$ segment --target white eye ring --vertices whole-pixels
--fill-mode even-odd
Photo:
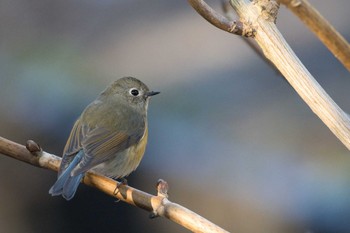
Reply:
[[[133,96],[135,96],[135,97],[140,95],[140,91],[139,90],[135,88],[131,88],[129,91],[129,94]]]

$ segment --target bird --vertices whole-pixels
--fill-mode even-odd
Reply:
[[[159,94],[159,91],[150,91],[148,87],[141,81],[133,77],[123,77],[113,82],[103,91],[98,96],[94,101],[87,106],[76,121],[72,129],[64,149],[57,180],[48,192],[53,196],[57,196],[61,195],[67,200],[71,200],[74,196],[84,174],[89,170],[114,179],[122,179],[127,176],[139,166],[145,152],[148,136],[147,111],[150,97]]]

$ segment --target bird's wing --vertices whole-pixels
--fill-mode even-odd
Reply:
[[[126,133],[126,131],[116,131],[108,130],[105,128],[97,127],[87,132],[81,143],[85,154],[82,160],[76,167],[72,172],[72,176],[77,175],[85,172],[99,164],[104,162],[118,153],[128,148],[138,142],[142,138],[144,130],[140,129],[136,130],[133,132]]]
[[[82,124],[80,118],[75,122],[75,123],[71,131],[70,135],[68,139],[63,153],[69,155],[71,155],[77,153],[78,151],[82,149],[82,140],[84,137],[85,132],[83,132],[88,130],[87,127]]]
[[[65,146],[60,167],[58,174],[59,177],[63,171],[67,168],[74,158],[78,151],[82,149],[82,144],[81,142],[84,136],[84,126],[81,124],[80,117],[75,123],[72,129],[69,137]]]

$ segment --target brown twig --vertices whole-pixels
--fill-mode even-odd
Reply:
[[[215,232],[228,232],[214,224],[201,216],[182,206],[168,200],[167,191],[168,193],[168,185],[164,180],[159,180],[157,184],[157,196],[152,195],[126,185],[116,185],[119,183],[114,180],[88,171],[81,182],[95,188],[113,197],[145,210],[152,212],[152,217],[160,216],[165,217],[173,221],[194,232]],[[11,141],[0,136],[0,153],[35,166],[52,170],[57,171],[60,164],[61,158],[43,151],[38,144],[31,140],[28,141],[26,147],[17,143]],[[117,186],[119,190],[115,190]]]
[[[188,0],[188,1],[195,10],[205,19],[210,23],[220,29],[230,33],[246,36],[246,37],[253,36],[253,34],[244,32],[243,28],[243,24],[241,22],[231,21],[229,20],[225,17],[218,13],[202,0]]]
[[[303,21],[309,28],[325,45],[345,67],[350,71],[350,45],[345,39],[325,18],[306,0],[277,0],[283,4]]]

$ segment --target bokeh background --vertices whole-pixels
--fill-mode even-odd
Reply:
[[[249,233],[288,232],[350,232],[350,154],[328,129],[312,112],[283,78],[255,54],[240,38],[216,29],[199,16],[186,1],[96,0],[75,1],[43,0],[0,0],[0,136],[24,144],[27,139],[33,139],[49,152],[60,155],[74,121],[85,107],[113,80],[129,75],[140,78],[152,89],[160,90],[162,94],[152,99],[149,110],[149,122],[150,132],[148,149],[139,169],[128,177],[129,184],[146,192],[155,193],[155,182],[161,177],[170,183],[170,199],[191,209],[231,232]],[[188,232],[187,230],[163,218],[150,220],[147,212],[113,199],[93,189],[81,185],[74,199],[68,202],[62,198],[48,196],[48,190],[57,177],[54,172],[34,167],[0,155],[0,232],[48,232],[53,233],[88,232]],[[282,6],[279,15],[277,25],[298,56],[322,86],[345,111],[350,112],[350,75],[304,25]],[[350,41],[350,2],[346,0],[331,1],[323,0],[310,0],[325,17]],[[207,1],[215,9],[220,10],[220,1]]]

